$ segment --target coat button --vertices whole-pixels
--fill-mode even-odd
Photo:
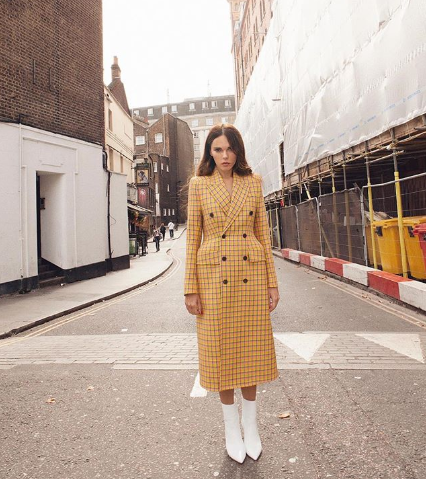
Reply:
[[[214,213],[210,213],[209,217],[210,216],[212,219],[214,217]]]
[[[225,284],[225,286],[228,282],[229,281],[225,279],[224,281],[223,279],[223,284]]]
[[[247,235],[245,232],[243,235],[243,238],[246,238],[247,236]]]
[[[249,281],[247,279],[243,279],[243,282],[246,283]]]
[[[224,233],[222,236],[222,239],[225,239],[226,237],[226,236]]]
[[[223,256],[222,259],[222,261],[226,261],[227,257],[226,259],[226,256]]]
[[[253,211],[250,211],[249,214],[251,217],[253,215]]]
[[[244,256],[243,259],[245,261],[249,258],[246,256]]]

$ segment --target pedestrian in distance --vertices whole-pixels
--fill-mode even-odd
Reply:
[[[161,237],[160,230],[156,228],[154,231],[153,236],[154,241],[156,245],[156,251],[157,253],[160,249],[160,241]]]
[[[246,160],[244,144],[239,132],[232,124],[214,125],[207,137],[202,158],[197,170],[197,174],[189,183],[185,281],[184,286],[185,302],[188,312],[196,316],[196,323],[198,344],[200,384],[205,389],[218,392],[222,406],[225,428],[226,449],[230,457],[241,464],[247,455],[255,460],[259,459],[262,449],[256,417],[256,389],[258,384],[275,380],[278,376],[276,357],[270,314],[277,306],[279,299],[278,285],[272,254],[267,217],[262,190],[261,177],[253,173]],[[233,396],[235,388],[240,388],[242,393],[242,423],[244,441],[241,434],[239,412]]]
[[[162,240],[164,241],[166,232],[166,228],[164,224],[165,223],[161,223],[160,228],[160,232],[162,236]]]
[[[168,224],[168,226],[170,238],[173,238],[174,236],[174,230],[175,226],[173,222],[171,220]]]

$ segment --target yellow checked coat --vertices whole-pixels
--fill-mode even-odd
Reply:
[[[276,379],[278,375],[272,329],[270,320],[268,287],[277,287],[277,280],[272,255],[267,218],[260,177],[256,175],[240,176],[234,173],[232,197],[228,192],[221,176],[216,167],[212,175],[191,178],[189,189],[186,264],[184,294],[199,293],[202,305],[202,314],[197,316],[197,328],[200,380],[201,386],[210,391],[217,391],[250,386]]]

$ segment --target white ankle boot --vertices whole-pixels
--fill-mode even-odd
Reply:
[[[246,456],[246,449],[241,434],[238,408],[237,404],[227,405],[222,403],[223,415],[224,417],[225,429],[226,447],[228,455],[234,460],[240,463],[243,463]]]
[[[242,423],[244,434],[244,443],[246,448],[246,452],[252,459],[257,460],[261,454],[262,450],[261,440],[258,432],[256,412],[256,400],[252,401],[249,401],[242,398]]]

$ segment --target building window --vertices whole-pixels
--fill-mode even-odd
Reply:
[[[155,186],[155,193],[158,194],[158,183],[156,183]]]
[[[265,2],[264,0],[261,0],[260,7],[261,5],[261,18],[263,19],[266,13]]]
[[[163,216],[166,216],[167,214],[167,209],[165,208],[163,208]]]
[[[206,121],[206,125],[208,126],[212,126],[213,124],[213,118],[207,118]]]
[[[108,126],[109,130],[113,131],[113,122],[112,113],[111,109],[108,109]]]
[[[171,185],[167,184],[167,192],[170,192],[170,186]]]
[[[171,211],[169,207],[168,212],[168,216],[170,216]]]
[[[203,101],[202,104],[202,109],[208,109],[208,102]]]
[[[156,133],[155,136],[155,143],[162,143],[163,139],[163,134],[161,133]]]
[[[154,173],[157,173],[157,163],[156,160],[153,164]]]
[[[172,215],[175,215],[175,209],[172,209]]]
[[[139,135],[141,136],[136,136],[136,145],[144,145],[145,143],[145,135]]]
[[[194,132],[193,135],[194,138],[199,138],[199,136],[198,132]]]
[[[217,101],[211,101],[211,108],[217,108]]]
[[[166,165],[166,171],[169,172],[169,165]]]
[[[228,98],[226,101],[225,99],[225,107],[229,107],[227,108],[231,107],[231,102]]]
[[[138,115],[139,117],[140,111],[137,109],[133,111],[134,115]]]
[[[160,162],[161,166],[161,170],[163,171],[164,167],[163,162]]]
[[[110,171],[114,171],[114,153],[112,148],[109,148],[109,155],[108,153],[109,159],[109,167]]]
[[[175,113],[178,111],[177,106],[178,105],[172,105],[171,110],[174,114]]]
[[[192,120],[191,124],[193,128],[194,127],[198,127],[199,126],[199,122],[198,119],[196,120]]]
[[[154,115],[154,111],[153,108],[148,108],[148,113],[147,111],[148,116],[152,116]]]
[[[122,155],[120,155],[120,173],[124,173],[124,160]]]
[[[162,113],[164,114],[168,112],[167,106],[163,106],[162,109]]]
[[[194,151],[200,151],[200,145],[196,144],[194,146]]]
[[[195,104],[194,103],[190,103],[189,106],[189,110],[195,110]]]
[[[221,120],[222,123],[227,123],[228,121],[227,117],[222,117]]]

